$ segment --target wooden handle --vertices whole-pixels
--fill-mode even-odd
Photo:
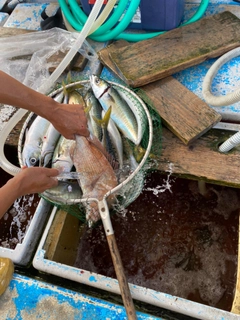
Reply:
[[[112,234],[107,236],[107,239],[112,258],[112,259],[114,266],[116,275],[118,280],[122,298],[126,311],[129,320],[135,320],[137,319],[135,309],[131,295],[127,280],[125,276],[121,259],[114,234]]]

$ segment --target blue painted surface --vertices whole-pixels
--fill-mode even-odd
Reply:
[[[51,319],[125,319],[125,309],[119,306],[65,289],[15,274],[6,293],[0,299],[0,319]],[[50,5],[41,3],[37,4],[25,3],[17,6],[13,13],[4,26],[11,27],[16,27],[34,30],[39,30],[40,16],[43,9]],[[185,70],[174,75],[180,82],[202,99],[202,82],[208,69],[216,59],[211,59],[203,63]],[[213,85],[213,92],[222,94],[239,86],[237,82],[239,77],[238,67],[240,59],[236,58],[223,67],[215,79]],[[206,13],[208,15],[225,10],[227,5],[240,12],[240,6],[235,2],[226,0],[224,1],[212,0]],[[187,1],[187,8],[184,19],[188,19],[192,15],[197,8],[199,1]],[[240,105],[236,104],[235,105],[226,107],[221,107],[221,112],[226,112],[231,111],[238,112]],[[157,319],[148,315],[138,313],[138,319]],[[116,81],[116,79],[105,70],[103,72],[110,81]],[[98,280],[93,276],[89,280],[94,283]],[[52,6],[52,13],[57,8]],[[227,319],[227,317],[219,317],[218,319]]]
[[[3,26],[6,21],[9,17],[9,14],[0,12],[0,26]]]
[[[35,280],[27,277],[15,274],[9,286],[5,292],[0,298],[0,319],[9,320],[48,319],[48,320],[59,319],[69,320],[83,320],[102,319],[117,320],[126,319],[126,313],[124,307],[107,302],[103,300],[72,291],[67,289],[40,281]],[[162,319],[138,312],[137,313],[137,319],[143,320],[146,319],[153,320]]]

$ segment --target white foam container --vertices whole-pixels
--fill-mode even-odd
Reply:
[[[37,270],[87,285],[114,293],[120,294],[118,283],[116,279],[104,276],[103,275],[69,266],[65,264],[53,261],[46,258],[46,253],[44,246],[57,211],[56,207],[54,207],[46,227],[33,260],[33,265]],[[179,313],[197,318],[197,319],[210,320],[239,320],[240,316],[235,314],[185,299],[136,285],[129,283],[132,298],[156,306]]]
[[[27,266],[31,261],[35,251],[40,239],[44,226],[51,211],[52,206],[44,200],[40,199],[39,203],[34,214],[34,215],[22,242],[16,245],[15,249],[11,249],[2,247],[0,247],[0,257],[4,257],[9,258],[16,264],[22,266]]]

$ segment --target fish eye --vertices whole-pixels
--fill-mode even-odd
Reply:
[[[34,166],[37,162],[37,159],[35,158],[30,158],[30,164]]]

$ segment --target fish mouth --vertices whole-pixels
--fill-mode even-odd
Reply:
[[[103,90],[103,91],[98,98],[98,99],[102,99],[101,98],[110,88],[110,86],[107,86],[105,90]]]
[[[102,90],[104,91],[96,98],[99,99],[109,90],[111,86],[109,84],[105,89],[106,90]],[[96,75],[90,75],[90,83],[93,84],[94,84],[95,80],[97,77]]]

